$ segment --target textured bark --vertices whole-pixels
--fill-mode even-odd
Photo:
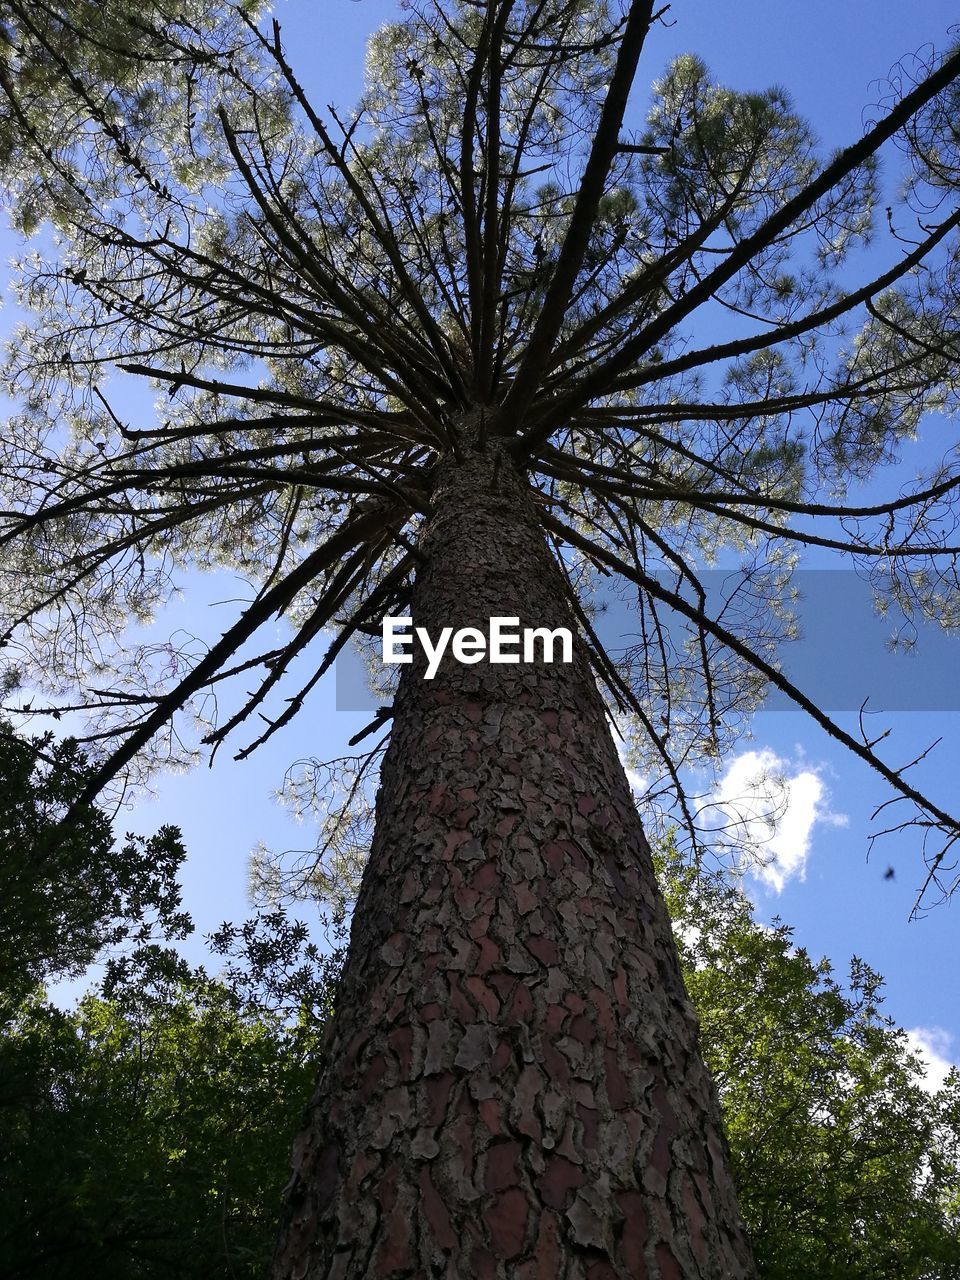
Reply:
[[[423,657],[403,669],[377,810],[376,834],[355,917],[350,953],[320,1082],[297,1142],[275,1278],[444,1277],[448,1280],[750,1277],[754,1271],[733,1188],[714,1090],[697,1053],[695,1016],[684,990],[670,928],[643,833],[587,661],[578,650],[573,664],[461,665],[447,654],[434,681],[423,680]],[[575,627],[524,480],[492,448],[440,469],[411,612],[435,639],[443,625],[487,627],[491,615],[519,616],[522,626]]]

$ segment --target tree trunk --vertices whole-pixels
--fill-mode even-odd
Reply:
[[[422,652],[403,670],[377,805],[376,832],[355,915],[350,951],[318,1087],[298,1139],[274,1275],[279,1280],[444,1276],[447,1280],[750,1277],[754,1266],[737,1206],[714,1089],[698,1054],[696,1027],[651,858],[587,660],[577,644],[573,664],[463,665],[447,654],[434,680],[425,681]],[[440,466],[411,612],[435,640],[442,626],[487,628],[490,616],[519,616],[522,626],[574,627],[560,572],[545,546],[530,489],[496,445]]]

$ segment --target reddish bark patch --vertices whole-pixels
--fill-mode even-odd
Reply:
[[[683,1207],[694,1251],[699,1261],[705,1264],[707,1251],[703,1235],[703,1228],[706,1223],[706,1219],[692,1185],[689,1180],[685,1180],[683,1187]]]
[[[397,1183],[400,1170],[396,1164],[392,1164],[385,1170],[377,1191],[377,1198],[383,1211],[388,1211],[394,1206],[397,1196]]]
[[[468,933],[473,940],[477,940],[486,935],[490,922],[490,916],[488,912],[479,916],[469,924]]]
[[[474,889],[466,886],[462,886],[454,891],[454,899],[463,914],[468,916],[473,912],[481,898],[481,894]]]
[[[548,1159],[545,1171],[539,1180],[539,1187],[543,1201],[552,1208],[562,1211],[565,1209],[570,1193],[584,1184],[584,1174],[577,1166],[560,1156],[553,1156]]]
[[[581,1144],[585,1150],[595,1151],[598,1145],[599,1125],[599,1111],[578,1103],[577,1112],[582,1128]]]
[[[625,971],[621,966],[618,970],[615,976],[613,985],[616,998],[621,1011],[625,1014],[629,1012],[630,1006],[627,990],[627,980]]]
[[[568,1016],[568,1011],[565,1006],[553,1004],[547,1007],[543,1025],[550,1036],[555,1036],[559,1032]]]
[[[510,1004],[510,1014],[518,1022],[528,1022],[533,1012],[533,1004],[529,989],[521,982],[517,987]]]
[[[498,1268],[496,1258],[486,1249],[475,1248],[470,1251],[469,1259],[471,1270],[470,1274],[478,1280],[496,1280]]]
[[[495,862],[491,861],[484,864],[474,872],[471,878],[471,886],[479,892],[488,892],[497,889],[500,884],[500,876]]]
[[[604,1053],[607,1097],[611,1106],[615,1111],[623,1109],[630,1103],[630,1095],[627,1081],[620,1067],[615,1049],[607,1048]]]
[[[403,1026],[394,1029],[388,1036],[388,1043],[398,1058],[404,1075],[409,1075],[412,1063],[413,1028],[409,1026]]]
[[[367,1152],[361,1152],[355,1158],[351,1167],[349,1179],[350,1186],[354,1188],[360,1187],[364,1180],[378,1166],[378,1160]]]
[[[431,814],[438,815],[451,812],[454,803],[445,785],[440,783],[433,785],[428,795],[427,806]]]
[[[544,1044],[543,1049],[543,1061],[551,1078],[559,1082],[564,1089],[569,1085],[571,1077],[569,1065],[565,1058],[550,1044]]]
[[[615,1033],[615,1025],[612,1007],[606,993],[599,988],[594,987],[590,989],[589,997],[594,1010],[596,1023],[605,1036],[610,1037]]]
[[[595,797],[591,795],[582,795],[577,802],[577,810],[583,817],[587,816],[597,808],[597,801]]]
[[[377,1253],[374,1264],[376,1276],[387,1276],[410,1269],[413,1264],[410,1227],[408,1216],[398,1206],[391,1210],[388,1218],[384,1238]]]
[[[450,1251],[457,1247],[458,1238],[452,1227],[447,1210],[433,1183],[428,1169],[422,1168],[419,1178],[419,1186],[424,1215],[435,1241],[442,1250]]]
[[[500,1133],[502,1128],[501,1107],[497,1099],[489,1098],[479,1101],[479,1113],[483,1122],[491,1134],[495,1135]]]
[[[519,1143],[512,1141],[494,1143],[487,1151],[486,1160],[485,1185],[487,1190],[496,1191],[519,1185],[520,1180],[519,1164],[521,1153],[521,1147]]]
[[[492,1072],[497,1073],[503,1071],[510,1061],[512,1056],[512,1052],[509,1043],[501,1040],[498,1044],[491,1061],[491,1068]]]
[[[653,1145],[649,1161],[652,1166],[666,1178],[672,1163],[670,1145],[678,1129],[677,1119],[667,1097],[666,1090],[662,1084],[657,1084],[653,1092],[653,1104],[662,1117]]]
[[[487,980],[491,986],[495,989],[501,1001],[506,1001],[508,997],[512,992],[517,980],[513,975],[504,973],[490,974]]]
[[[589,1019],[581,1014],[572,1020],[569,1030],[570,1035],[583,1045],[588,1046],[592,1044],[596,1037],[595,1029]]]
[[[501,958],[499,948],[488,936],[478,940],[480,952],[475,971],[481,976],[487,973]]]
[[[492,1205],[485,1211],[484,1216],[495,1252],[500,1258],[509,1259],[522,1253],[525,1239],[529,1208],[526,1194],[516,1186],[500,1193]]]
[[[611,853],[605,853],[603,859],[607,872],[614,887],[621,898],[626,897],[629,891],[622,874],[621,867],[615,856]]]
[[[541,935],[535,935],[526,940],[526,949],[546,966],[558,964],[559,954],[556,945],[551,939]]]
[[[446,1113],[454,1080],[453,1074],[448,1072],[440,1075],[428,1078],[424,1082],[429,1110],[429,1124],[434,1127],[440,1124]]]
[[[465,980],[463,985],[476,1002],[478,1006],[484,1010],[490,1019],[495,1019],[499,1012],[499,1001],[494,993],[480,977],[470,977]]]
[[[451,972],[449,985],[450,995],[450,1006],[457,1019],[466,1024],[473,1023],[475,1016],[475,1009],[460,985],[455,974]]]
[[[543,848],[542,854],[549,868],[555,873],[559,873],[561,870],[565,861],[565,856],[564,851],[558,843],[550,843]]]
[[[447,831],[444,849],[442,855],[443,859],[447,861],[451,860],[455,851],[472,838],[468,830],[458,829]]]
[[[532,1280],[554,1280],[561,1272],[560,1224],[558,1218],[550,1209],[541,1212],[537,1240],[534,1248],[533,1269],[529,1273]]]
[[[677,1260],[668,1245],[662,1243],[657,1245],[655,1253],[659,1270],[660,1280],[684,1280],[681,1268]]]
[[[624,1219],[619,1245],[620,1254],[628,1274],[641,1280],[647,1275],[644,1253],[648,1237],[648,1221],[642,1194],[637,1191],[625,1191],[616,1194],[615,1198]]]

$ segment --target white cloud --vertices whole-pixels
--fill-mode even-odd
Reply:
[[[638,798],[642,797],[649,785],[649,780],[634,769],[625,764],[621,755],[621,761],[624,765],[624,771],[631,789]]]
[[[779,893],[791,877],[804,878],[813,827],[818,822],[846,825],[846,817],[829,812],[825,786],[819,772],[814,768],[785,760],[769,749],[744,752],[730,761],[711,799],[727,825],[726,839],[742,852],[742,864],[751,874]]]
[[[906,1031],[909,1049],[920,1057],[924,1067],[924,1075],[921,1083],[928,1092],[933,1093],[942,1087],[949,1071],[954,1065],[953,1061],[947,1056],[951,1050],[954,1038],[950,1033],[938,1027],[918,1027]]]

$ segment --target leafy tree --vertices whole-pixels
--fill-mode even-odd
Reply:
[[[186,928],[176,876],[184,854],[178,831],[168,826],[149,839],[128,835],[123,845],[115,843],[107,814],[89,805],[77,813],[71,826],[62,826],[62,819],[89,781],[91,770],[74,740],[54,741],[51,733],[35,740],[17,736],[9,725],[0,722],[0,1018],[8,1001],[16,1002],[41,982],[80,975],[103,950],[145,942],[159,924],[170,937]]]
[[[309,1094],[339,955],[320,956],[304,930],[280,914],[221,931],[214,948],[234,958],[216,979],[158,947],[145,947],[112,970],[100,991],[90,992],[73,1011],[64,1011],[34,992],[19,1003],[0,1041],[0,1275],[41,1280],[80,1277],[114,1280],[165,1277],[260,1277],[272,1251],[289,1157],[289,1137]]]
[[[181,908],[178,874],[185,855],[177,828],[164,828],[152,839],[130,837],[118,847],[105,812],[87,805],[67,827],[61,818],[89,779],[90,768],[75,741],[25,740],[6,726],[0,739],[0,1217],[0,1276],[38,1277],[260,1276],[270,1256],[288,1164],[289,1140],[309,1091],[342,952],[320,953],[304,926],[278,910],[219,930],[209,941],[222,966],[216,978],[190,966],[166,943],[187,936],[193,925]],[[103,980],[69,1013],[49,1000],[42,984],[77,975],[97,957],[105,962]]]
[[[341,952],[319,956],[302,929],[278,913],[222,929],[212,940],[213,952],[227,962],[214,979],[160,948],[145,948],[112,967],[106,981],[67,1013],[34,994],[22,1000],[0,1043],[0,1218],[4,1224],[0,1276],[58,1277],[259,1276],[270,1253],[289,1156],[285,1134],[308,1096]],[[879,1014],[881,979],[855,960],[847,992],[833,981],[829,964],[792,947],[790,929],[757,926],[745,897],[721,876],[703,874],[667,844],[655,856],[678,940],[687,987],[700,1016],[704,1054],[717,1082],[740,1196],[763,1280],[805,1280],[808,1276],[945,1280],[960,1273],[960,1086],[956,1075],[933,1097],[920,1087],[921,1067],[898,1030]]]
[[[846,991],[835,981],[828,961],[814,962],[804,949],[795,947],[789,927],[764,928],[753,921],[748,900],[724,878],[695,870],[668,844],[657,856],[680,948],[687,988],[701,1018],[701,1047],[718,1087],[742,1205],[761,1276],[774,1280],[795,1280],[810,1276],[848,1280],[960,1276],[960,1075],[955,1069],[942,1089],[931,1096],[924,1088],[922,1063],[909,1049],[905,1033],[880,1014],[882,978],[861,961],[853,959]]]
[[[371,43],[369,89],[356,113],[316,110],[287,59],[277,25],[262,27],[245,4],[150,5],[142,19],[116,0],[100,7],[4,4],[8,156],[17,218],[50,227],[42,253],[23,263],[21,301],[37,313],[14,349],[8,373],[25,406],[7,429],[2,502],[8,674],[93,712],[104,758],[82,801],[122,773],[190,759],[200,748],[176,713],[191,706],[214,750],[258,711],[268,722],[242,755],[288,722],[347,642],[404,609],[432,635],[502,617],[580,633],[573,664],[473,665],[446,658],[430,682],[420,653],[398,680],[372,843],[322,1079],[298,1151],[275,1275],[751,1276],[753,1267],[667,916],[606,718],[611,708],[633,716],[638,750],[661,760],[689,822],[678,770],[695,752],[717,758],[741,715],[772,684],[885,777],[928,841],[929,884],[944,876],[958,819],[784,678],[775,661],[775,598],[795,550],[815,544],[872,570],[909,605],[957,616],[950,507],[960,483],[955,455],[908,492],[865,506],[843,499],[843,486],[891,460],[924,411],[954,407],[957,375],[957,51],[903,80],[860,140],[826,161],[783,90],[740,94],[715,83],[697,57],[681,57],[654,86],[644,128],[625,132],[625,111],[648,30],[661,14],[642,0],[413,0]],[[250,576],[252,598],[210,649],[116,639],[128,616],[143,622],[168,598],[182,567],[228,564]],[[893,139],[905,148],[911,172],[890,224],[919,213],[919,231],[885,242],[886,266],[851,285],[844,266],[873,232],[877,151]],[[643,644],[620,665],[601,646],[590,619],[590,584],[599,571],[635,595]],[[162,389],[157,422],[130,425],[105,380],[119,369]],[[742,587],[712,610],[697,570],[722,545],[742,551]],[[85,37],[123,65],[108,81],[71,55],[82,9]],[[287,667],[333,627],[306,684],[273,703]],[[246,648],[278,612],[291,620],[292,636]],[[736,317],[736,330],[698,341],[696,325],[718,314]],[[73,109],[51,120],[43,91],[51,76]],[[663,621],[670,610],[689,631],[681,644]]]

